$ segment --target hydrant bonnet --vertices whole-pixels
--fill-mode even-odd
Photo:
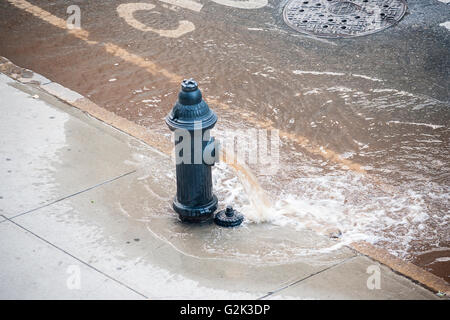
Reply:
[[[198,84],[192,79],[187,79],[182,82],[180,91],[178,96],[178,100],[172,110],[166,118],[166,122],[171,130],[179,129],[194,130],[194,123],[198,123],[201,122],[203,130],[209,129],[213,127],[217,121],[217,115],[213,112],[202,98],[201,92],[198,88]]]

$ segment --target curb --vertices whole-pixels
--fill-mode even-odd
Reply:
[[[140,140],[153,147],[157,150],[165,154],[171,156],[173,149],[170,140],[163,136],[151,133],[149,129],[139,125],[102,108],[87,98],[74,91],[48,79],[28,69],[22,68],[16,65],[7,58],[0,56],[0,71],[9,77],[22,83],[32,85],[37,87],[60,100],[109,125],[120,131]]]
[[[163,136],[151,133],[148,128],[146,128],[106,110],[80,94],[27,69],[19,67],[6,58],[0,56],[0,71],[9,77],[22,83],[34,85],[38,87],[47,93],[69,104],[87,114],[113,127],[118,130],[144,142],[162,153],[170,156],[173,150],[170,141]],[[366,242],[354,242],[348,246],[358,254],[366,256],[386,266],[395,272],[406,277],[428,289],[441,295],[450,296],[450,286],[446,281],[423,269],[409,262],[403,260],[391,254],[384,249],[376,247]]]
[[[367,242],[354,242],[349,245],[349,247],[357,252],[383,264],[395,272],[402,275],[423,286],[432,291],[441,295],[450,296],[450,285],[448,285],[446,281],[427,271],[418,266],[394,256],[384,249],[378,248]]]

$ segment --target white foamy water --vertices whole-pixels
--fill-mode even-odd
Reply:
[[[424,123],[407,122],[395,121],[389,121],[385,123],[401,124],[412,125],[420,126],[424,126],[429,127],[433,129],[443,128],[446,126],[440,125],[436,125]]]
[[[429,219],[440,219],[427,213],[427,208],[422,195],[411,190],[403,190],[393,194],[383,191],[380,186],[366,178],[351,172],[339,172],[316,176],[307,176],[293,180],[283,189],[290,190],[280,194],[269,207],[264,207],[260,198],[263,194],[244,192],[245,188],[240,180],[236,178],[226,164],[221,163],[216,165],[215,176],[215,187],[217,191],[223,198],[225,203],[232,205],[244,214],[248,224],[266,222],[281,226],[292,226],[298,229],[311,229],[325,236],[329,235],[330,231],[340,230],[342,235],[338,243],[325,249],[333,250],[355,241],[363,240],[372,243],[395,241],[398,245],[397,255],[402,256],[406,253],[411,241],[415,239],[418,234],[425,232],[425,225]],[[447,216],[439,220],[446,225],[450,222]],[[430,233],[429,237],[436,236]]]
[[[349,74],[340,72],[316,71],[295,70],[292,72],[297,75],[317,75],[340,76],[348,76],[365,79],[368,80],[378,82],[383,82],[383,80],[365,75],[357,74]]]
[[[326,72],[312,71],[298,70],[294,70],[293,73],[299,75],[307,74],[310,75],[323,75],[340,76],[344,76],[345,74],[346,73],[336,72]]]

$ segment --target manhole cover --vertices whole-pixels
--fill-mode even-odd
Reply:
[[[300,32],[309,34],[320,37],[336,38],[343,37],[352,37],[365,35],[380,31],[395,24],[402,18],[406,11],[407,6],[405,0],[353,0],[349,1],[343,0],[290,0],[285,7],[283,13],[285,22],[292,28]]]

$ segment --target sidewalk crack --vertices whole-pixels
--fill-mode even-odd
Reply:
[[[262,300],[272,295],[304,281],[321,273],[331,269],[339,265],[349,261],[358,256],[356,255],[353,256],[345,259],[341,261],[323,269],[309,275],[305,277],[295,281],[282,287],[272,291],[270,291],[265,295],[261,297],[257,298],[257,300]]]
[[[41,206],[13,216],[14,217],[7,218],[8,220],[13,219],[38,210],[49,206],[77,195],[78,195],[96,188],[101,186],[112,182],[126,176],[134,173],[138,170],[134,170],[126,173],[108,180],[102,182],[95,185],[82,190],[53,201]]]
[[[6,219],[4,220],[10,222],[44,242],[60,251],[76,260],[82,264],[95,271],[101,274],[109,279],[130,290],[144,298],[149,299],[147,296],[117,279],[104,272],[100,270],[88,263],[72,254],[35,233],[9,218],[1,214],[0,216]]]

